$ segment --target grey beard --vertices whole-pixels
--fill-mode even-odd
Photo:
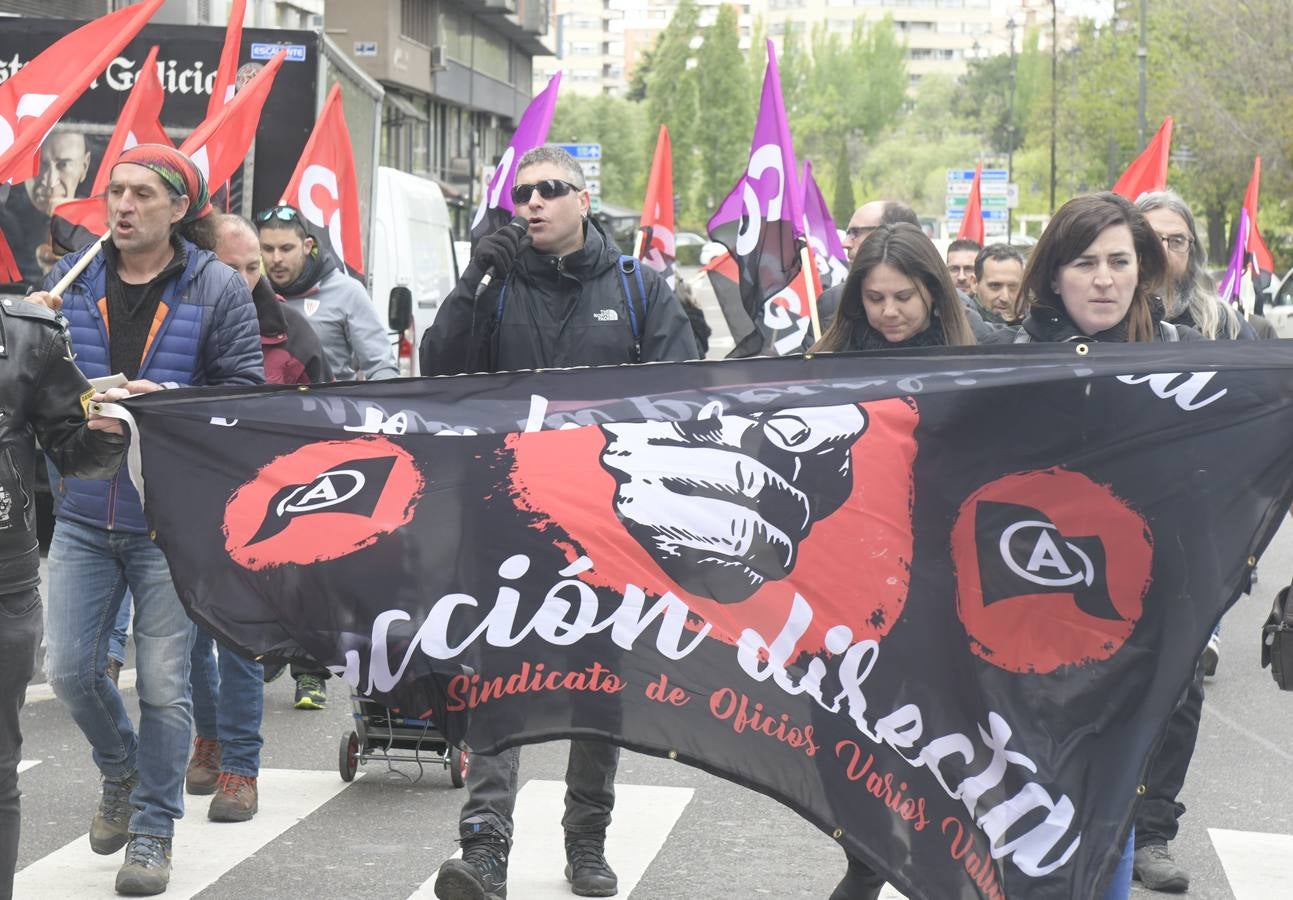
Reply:
[[[1166,316],[1169,320],[1174,319],[1187,309],[1188,303],[1188,298],[1192,296],[1196,286],[1194,278],[1188,273],[1174,283],[1169,305],[1166,310]]]

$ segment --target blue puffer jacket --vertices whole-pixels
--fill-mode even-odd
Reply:
[[[258,321],[253,300],[242,278],[213,255],[180,238],[187,260],[184,269],[165,289],[137,378],[183,385],[245,385],[265,383]],[[106,291],[106,261],[102,252],[63,293],[62,313],[67,319],[77,365],[88,378],[110,375]],[[106,529],[143,534],[148,531],[140,500],[124,468],[108,482],[59,477],[55,492],[55,516]],[[48,274],[46,289],[57,282],[81,254],[69,254]]]

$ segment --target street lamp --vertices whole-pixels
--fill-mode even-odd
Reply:
[[[1057,0],[1051,0],[1052,23],[1051,60],[1051,108],[1050,161],[1050,185],[1049,208],[1052,215],[1056,208],[1056,152],[1057,130],[1057,61],[1058,57],[1057,24]]]
[[[1006,24],[1009,35],[1010,47],[1009,86],[1007,130],[1008,153],[1007,176],[1008,183],[1013,183],[1013,157],[1015,137],[1014,105],[1015,101],[1016,81],[1015,31],[1017,26],[1014,18],[1009,17]],[[1007,204],[1007,231],[1006,242],[1010,243],[1013,232],[1013,209]]]

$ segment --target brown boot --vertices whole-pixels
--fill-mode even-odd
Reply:
[[[195,738],[193,754],[188,766],[185,780],[187,793],[198,795],[209,795],[215,791],[217,782],[220,776],[221,752],[218,741],[199,737]]]
[[[257,778],[222,771],[219,776],[216,793],[211,802],[208,813],[208,818],[213,821],[228,822],[237,822],[250,820],[258,810],[258,801]]]

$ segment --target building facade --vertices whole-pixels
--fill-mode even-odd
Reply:
[[[549,0],[327,0],[325,14],[326,32],[364,71],[387,89],[381,140],[381,163],[440,181],[449,199],[476,200],[482,173],[489,170],[504,151],[519,118],[532,97],[534,59],[550,53],[542,38],[549,28]]]

